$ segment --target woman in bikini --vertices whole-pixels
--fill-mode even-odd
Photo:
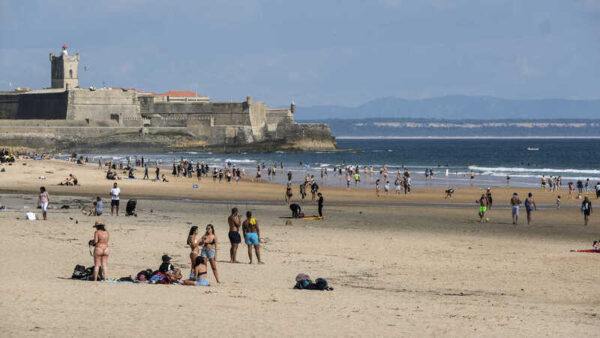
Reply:
[[[108,245],[110,234],[105,228],[104,224],[100,221],[96,221],[93,227],[96,228],[93,241],[95,249],[94,250],[94,270],[93,275],[94,281],[97,281],[98,274],[100,266],[102,266],[103,274],[104,278],[108,277],[107,276],[107,264],[108,258],[110,251]]]
[[[190,278],[194,277],[194,271],[196,259],[199,255],[199,246],[198,241],[196,237],[198,233],[198,227],[193,225],[190,229],[188,237],[187,242],[191,249],[190,255],[191,265],[190,274]]]
[[[183,285],[198,286],[209,286],[207,275],[207,268],[205,259],[202,257],[197,257],[195,262],[194,273],[195,277],[191,277],[190,279],[183,281]]]
[[[216,281],[220,283],[216,264],[216,260],[217,242],[218,240],[216,235],[212,224],[208,224],[206,228],[206,232],[199,242],[203,245],[201,252],[201,256],[209,261]]]

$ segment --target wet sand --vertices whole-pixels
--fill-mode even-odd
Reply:
[[[443,199],[443,188],[420,189],[407,196],[374,197],[374,191],[324,188],[326,218],[322,221],[289,220],[290,213],[283,201],[284,186],[246,182],[226,184],[203,180],[195,190],[196,179],[179,178],[166,183],[121,179],[122,199],[138,198],[138,217],[109,217],[108,192],[112,184],[96,166],[83,166],[57,161],[27,161],[25,167],[19,162],[0,174],[0,201],[9,208],[0,212],[0,251],[4,273],[0,275],[0,314],[4,336],[76,335],[109,336],[151,335],[161,331],[170,335],[283,336],[317,335],[335,336],[596,336],[600,325],[597,307],[600,297],[598,254],[570,253],[569,249],[588,249],[593,239],[600,239],[600,224],[593,213],[591,225],[585,228],[575,200],[568,200],[563,192],[564,208],[553,210],[554,194],[533,191],[538,203],[549,205],[534,213],[534,222],[527,226],[523,216],[518,226],[513,226],[506,203],[514,189],[493,189],[497,205],[489,213],[490,222],[479,224],[474,201],[480,194],[479,188],[459,189],[450,201]],[[92,223],[98,218],[104,221],[112,235],[108,277],[126,277],[146,268],[158,269],[161,255],[168,253],[177,267],[189,269],[189,249],[184,245],[189,226],[214,224],[219,238],[218,267],[223,282],[217,286],[209,269],[210,288],[195,287],[81,282],[68,279],[76,264],[92,265],[87,243],[93,234]],[[230,264],[226,219],[232,206],[253,211],[261,225],[263,265]],[[50,209],[48,221],[24,221],[24,212],[35,209],[36,191],[42,183],[50,190],[51,206],[69,205],[71,209]],[[325,292],[292,290],[295,274],[302,272],[328,279],[335,291]],[[105,200],[105,215],[99,218],[84,216],[77,205],[99,194]],[[82,187],[55,186],[71,172],[80,178]],[[248,262],[246,247],[241,245],[237,258],[244,263]],[[316,213],[316,205],[306,202],[303,208],[308,215]],[[183,199],[213,200],[195,203]],[[522,196],[529,190],[516,189]]]

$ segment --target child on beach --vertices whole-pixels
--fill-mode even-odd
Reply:
[[[561,197],[562,196],[558,195],[556,201],[556,205],[557,209],[560,209],[560,205],[561,201],[560,202]]]

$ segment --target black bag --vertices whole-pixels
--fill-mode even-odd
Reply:
[[[126,216],[137,216],[137,214],[135,212],[137,202],[138,201],[134,199],[127,201],[126,212]]]
[[[91,267],[85,268],[85,266],[80,265],[76,265],[74,269],[74,271],[72,275],[72,279],[85,280],[93,280],[93,272],[94,268],[93,266]],[[101,265],[99,268],[98,276],[98,280],[104,280],[103,271]]]
[[[74,279],[84,279],[84,277],[88,277],[85,274],[86,270],[85,266],[80,265],[76,265],[74,269],[74,271],[71,278]]]

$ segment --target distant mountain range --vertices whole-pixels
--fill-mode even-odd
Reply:
[[[299,121],[331,119],[391,118],[417,118],[454,120],[471,119],[482,120],[515,119],[596,119],[600,117],[600,100],[541,99],[537,100],[515,100],[484,96],[461,96],[457,95],[413,100],[391,97],[387,97],[373,100],[356,107],[336,106],[314,106],[297,108],[295,119]]]

